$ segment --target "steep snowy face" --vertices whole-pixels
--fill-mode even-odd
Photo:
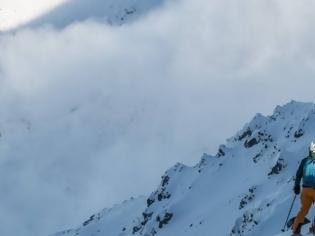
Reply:
[[[144,15],[162,4],[165,0],[92,0],[88,1],[84,0],[70,0],[59,6],[25,25],[28,27],[35,27],[45,25],[51,25],[57,28],[63,28],[73,23],[88,20],[90,19],[114,25],[120,25],[129,22],[131,22]]]
[[[136,199],[132,198],[112,208],[108,209],[104,209],[100,212],[93,215],[82,224],[82,226],[77,229],[73,230],[68,230],[57,233],[55,236],[70,235],[91,235],[91,232],[94,232],[100,235],[109,235],[108,232],[110,232],[110,235],[120,235],[120,231],[125,231],[124,225],[130,225],[134,223],[133,220],[135,218],[144,210],[145,202],[145,197],[140,197]]]
[[[127,206],[121,205],[119,213],[129,218],[125,221],[117,218],[116,213],[109,212],[104,219],[102,212],[96,219],[92,216],[88,224],[84,224],[76,230],[66,231],[58,235],[101,235],[105,230],[107,235],[143,235],[148,236],[159,235],[163,236],[176,235],[221,235],[240,236],[247,235],[256,236],[275,235],[279,234],[285,220],[288,209],[293,197],[292,189],[293,181],[293,176],[300,160],[308,155],[308,145],[314,139],[315,125],[315,105],[311,103],[303,103],[293,101],[285,105],[276,107],[272,116],[265,116],[258,114],[237,133],[220,146],[216,155],[204,154],[198,164],[191,168],[179,163],[164,173],[160,186],[145,200],[136,205],[136,210],[131,215],[130,210],[134,205]],[[292,215],[296,213],[299,204],[295,204]]]

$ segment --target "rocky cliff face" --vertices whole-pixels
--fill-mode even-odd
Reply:
[[[204,154],[197,165],[190,167],[178,163],[165,172],[157,189],[150,194],[146,199],[141,198],[124,203],[111,210],[97,214],[91,217],[78,229],[66,231],[55,235],[76,235],[85,236],[106,234],[112,236],[121,235],[141,235],[148,236],[159,235],[163,236],[176,235],[217,235],[242,236],[249,235],[254,236],[277,235],[283,224],[293,196],[292,189],[294,175],[299,162],[303,158],[308,154],[308,145],[314,139],[315,127],[315,105],[311,103],[303,103],[293,101],[283,106],[277,106],[271,116],[265,116],[258,114],[238,132],[218,148],[218,152],[214,155]],[[293,208],[293,214],[297,212],[298,204]],[[119,213],[114,209],[119,208]]]

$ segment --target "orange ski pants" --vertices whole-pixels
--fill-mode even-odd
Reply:
[[[313,202],[315,202],[315,188],[311,188],[305,187],[307,188],[303,188],[301,195],[301,207],[294,221],[293,228],[293,232],[295,232],[298,227],[300,223],[303,223],[306,216]]]

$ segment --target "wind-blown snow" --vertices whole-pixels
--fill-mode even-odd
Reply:
[[[315,104],[293,101],[283,106],[277,106],[271,116],[264,116],[259,113],[236,134],[227,140],[225,144],[220,146],[215,156],[204,154],[197,165],[190,167],[178,163],[166,171],[158,188],[149,196],[146,203],[142,202],[137,207],[144,210],[136,216],[129,214],[128,204],[124,212],[123,203],[121,209],[127,221],[113,221],[110,211],[104,220],[91,220],[90,224],[84,225],[78,229],[56,235],[77,235],[81,236],[100,235],[106,230],[106,235],[115,236],[137,235],[154,236],[185,235],[189,236],[200,235],[260,236],[273,235],[283,236],[288,234],[279,234],[284,223],[289,206],[293,198],[293,177],[300,160],[308,155],[308,144],[314,139],[315,125]],[[296,214],[299,205],[296,201],[292,214]],[[110,227],[104,227],[110,222]],[[130,206],[134,206],[131,201]]]

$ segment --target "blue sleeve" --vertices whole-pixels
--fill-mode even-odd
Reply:
[[[306,159],[306,158],[302,160],[296,173],[295,184],[296,185],[300,185],[301,180],[303,176],[303,172],[304,166]]]

